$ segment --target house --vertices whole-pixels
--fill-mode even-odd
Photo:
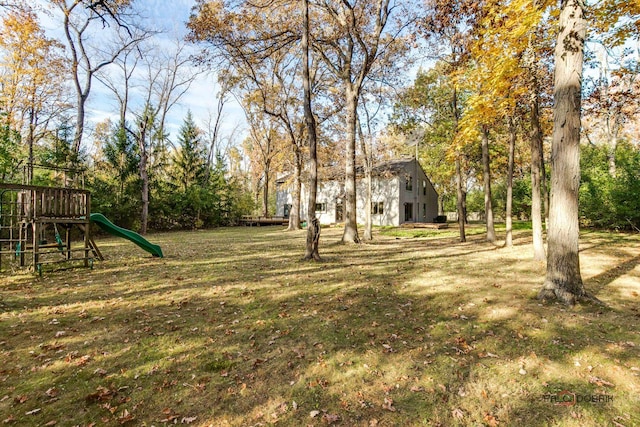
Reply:
[[[433,222],[438,213],[438,195],[419,163],[414,158],[385,162],[374,167],[372,173],[372,188],[371,209],[373,225],[388,226],[398,226],[403,223],[412,222]],[[319,176],[316,209],[316,215],[322,225],[344,222],[344,168],[332,167],[319,169]],[[291,208],[292,198],[287,177],[276,179],[276,215],[288,217]],[[360,224],[365,222],[365,208],[366,188],[362,169],[358,168],[356,182],[357,219]],[[301,198],[301,220],[306,220],[307,214],[305,182],[303,183]]]

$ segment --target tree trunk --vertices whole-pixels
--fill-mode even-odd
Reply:
[[[269,177],[270,173],[269,167],[267,166],[264,171],[264,178],[263,195],[262,206],[263,216],[268,217],[269,211],[268,213],[269,191],[269,187],[270,181]]]
[[[540,149],[540,187],[542,194],[542,198],[544,210],[544,220],[546,225],[548,225],[549,211],[549,196],[548,183],[546,171],[546,164],[544,156],[544,142],[541,136]]]
[[[84,130],[85,112],[85,98],[81,95],[77,95],[78,104],[76,110],[76,120],[74,136],[73,145],[73,149],[74,153],[79,153],[81,147],[83,134]]]
[[[139,173],[142,184],[141,195],[141,221],[140,234],[145,235],[147,232],[149,200],[149,188],[148,165],[148,152],[146,142],[149,120],[146,109],[139,121],[138,144],[140,152]]]
[[[573,305],[579,299],[587,297],[580,273],[579,249],[578,193],[580,178],[580,141],[581,85],[583,65],[583,51],[586,32],[586,23],[583,16],[584,6],[583,0],[563,0],[561,6],[559,33],[555,49],[554,102],[554,127],[552,144],[551,171],[551,192],[548,237],[547,271],[545,282],[539,294],[540,299],[555,298],[568,305]]]
[[[303,32],[301,41],[303,58],[304,115],[308,141],[309,145],[309,158],[308,162],[309,178],[307,213],[307,233],[305,255],[305,260],[320,260],[319,251],[320,226],[315,214],[315,209],[317,193],[317,169],[318,165],[317,152],[317,138],[315,117],[313,115],[311,93],[311,81],[309,69],[309,5],[308,0],[303,0]]]
[[[508,163],[507,182],[507,188],[506,211],[505,216],[506,228],[505,247],[513,247],[512,217],[513,189],[514,159],[516,138],[517,137],[515,124],[512,117],[509,121],[509,130],[510,134],[509,145]]]
[[[356,138],[357,116],[357,102],[358,96],[354,91],[353,85],[347,84],[346,97],[346,121],[347,131],[345,153],[345,222],[344,231],[342,239],[342,243],[359,243],[359,239],[357,227],[356,194]]]
[[[372,205],[372,157],[371,153],[367,148],[366,142],[359,117],[358,115],[357,120],[357,126],[360,139],[361,150],[364,158],[365,190],[366,191],[365,198],[365,203],[364,207],[365,211],[365,228],[363,237],[365,241],[369,241],[373,239],[372,234],[372,213],[371,209]]]
[[[28,159],[26,183],[31,185],[33,181],[34,165],[34,141],[35,119],[34,105],[32,101],[32,105],[29,110],[29,123],[27,140],[29,153],[28,154],[29,158]]]
[[[372,173],[370,165],[365,165],[365,183],[366,187],[365,208],[365,223],[364,240],[369,241],[373,239],[372,234],[372,214],[371,210],[372,200]]]
[[[530,140],[531,150],[531,187],[532,191],[531,202],[531,213],[534,260],[541,261],[546,257],[543,240],[541,189],[541,184],[545,179],[541,176],[542,168],[541,162],[542,158],[542,145],[543,141],[539,115],[539,96],[537,92],[537,88],[534,88],[534,95],[532,93],[530,118],[531,122],[531,136]]]
[[[301,191],[301,180],[302,158],[302,153],[299,147],[294,144],[294,175],[292,197],[292,206],[289,215],[288,231],[301,230],[300,221]]]
[[[147,232],[148,218],[149,202],[149,179],[148,175],[147,166],[148,155],[146,149],[141,150],[140,161],[139,166],[140,176],[142,184],[141,197],[142,206],[141,213],[141,221],[140,234],[145,235]]]
[[[457,208],[459,231],[459,238],[460,242],[466,242],[465,223],[464,193],[462,187],[462,179],[460,154],[457,154],[455,161],[456,179],[457,201]]]
[[[482,125],[482,139],[481,137],[482,145],[482,156],[483,174],[484,196],[486,229],[486,240],[489,242],[494,242],[496,238],[492,208],[491,191],[490,158],[489,149],[489,132],[486,126]]]
[[[616,161],[616,154],[617,144],[618,138],[616,133],[608,128],[607,134],[608,132],[608,152],[607,156],[608,160],[608,167],[609,175],[614,178],[617,176]],[[609,125],[606,126],[609,128]]]
[[[463,188],[463,179],[461,163],[461,158],[462,154],[458,151],[456,152],[455,165],[456,181],[457,211],[459,230],[459,238],[460,242],[466,242],[466,234],[465,230],[466,218],[466,192]],[[457,91],[455,86],[452,93],[452,102],[451,104],[454,122],[454,128],[457,133],[458,130],[459,118],[457,98]]]

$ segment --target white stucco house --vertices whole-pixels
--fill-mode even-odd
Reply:
[[[403,223],[412,222],[431,223],[438,214],[438,195],[423,169],[415,159],[388,161],[374,167],[372,175],[372,199],[371,208],[373,225],[388,226],[398,226]],[[316,209],[316,214],[321,224],[333,224],[343,222],[344,208],[344,167],[333,167],[319,169],[319,178]],[[276,215],[288,217],[291,208],[292,198],[288,176],[284,176],[276,180]],[[365,223],[365,204],[366,190],[362,170],[358,168],[356,187],[357,219],[359,223]],[[303,182],[301,198],[301,220],[307,220],[306,191],[305,185]]]

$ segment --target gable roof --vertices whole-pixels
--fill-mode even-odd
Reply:
[[[416,160],[412,159],[396,159],[380,163],[372,168],[372,176],[377,177],[389,177],[398,176],[406,171],[408,167],[412,167]],[[322,168],[318,170],[320,180],[333,180],[344,179],[345,173],[344,164],[327,168]],[[364,168],[361,164],[356,167],[356,177],[364,177]]]
[[[396,159],[384,162],[374,166],[372,169],[372,176],[377,177],[391,177],[398,176],[406,171],[409,167],[413,167],[415,160],[414,158],[406,158],[402,159]],[[318,179],[321,181],[331,181],[344,179],[345,173],[344,163],[339,165],[336,165],[318,168]],[[291,178],[292,174],[286,174],[276,179],[276,183],[282,184]],[[364,176],[364,167],[359,164],[356,168],[356,177],[360,178]]]

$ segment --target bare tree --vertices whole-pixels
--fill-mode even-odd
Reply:
[[[399,27],[393,29],[393,35],[387,27],[389,19],[400,5],[386,0],[378,0],[372,3],[365,2],[352,4],[346,1],[331,1],[319,2],[317,6],[325,20],[325,25],[318,27],[318,35],[314,34],[314,50],[323,60],[341,84],[344,92],[346,137],[345,146],[345,224],[342,242],[358,243],[360,239],[358,235],[356,205],[356,167],[357,111],[365,79],[376,65],[384,66],[383,57],[391,63],[391,57],[402,52],[400,37],[406,24],[403,20],[407,18],[398,16]]]
[[[141,49],[139,45],[132,45],[121,54],[113,63],[119,70],[119,74],[103,72],[96,73],[96,79],[109,89],[115,97],[118,103],[120,124],[123,126],[126,121],[133,86],[134,76],[138,67],[140,60],[145,54]]]
[[[65,40],[71,56],[70,72],[76,94],[76,123],[73,144],[74,151],[79,152],[82,142],[85,124],[86,104],[90,94],[95,74],[105,67],[113,63],[121,54],[148,37],[150,33],[125,24],[126,8],[124,3],[105,1],[88,2],[80,0],[49,0],[62,12],[62,27],[65,36]],[[100,43],[96,41],[94,28],[98,25],[105,26],[111,19],[118,24],[114,30],[118,33],[126,33],[126,36],[122,36],[110,42],[105,42],[104,33],[104,27],[101,33]]]
[[[305,259],[312,260],[320,260],[319,249],[318,251],[321,228],[318,220],[315,216],[315,208],[317,196],[318,177],[317,174],[318,165],[317,148],[317,131],[315,118],[313,114],[312,101],[311,80],[309,64],[310,60],[310,41],[309,0],[303,0],[302,5],[303,24],[302,31],[302,48],[303,70],[302,75],[303,79],[304,97],[304,115],[308,141],[309,149],[308,171],[309,175],[307,213],[308,211],[307,226],[307,235],[306,242]]]
[[[162,50],[156,46],[147,47],[142,58],[145,69],[145,75],[140,84],[143,88],[143,94],[144,102],[141,113],[136,116],[136,128],[127,130],[136,140],[138,145],[140,158],[139,171],[142,183],[141,196],[142,205],[141,214],[141,235],[147,232],[150,187],[149,180],[149,168],[153,162],[158,160],[153,157],[154,152],[163,153],[167,135],[165,129],[165,123],[168,112],[175,106],[188,90],[190,86],[197,76],[190,67],[190,57],[183,42],[175,41],[174,49]]]

